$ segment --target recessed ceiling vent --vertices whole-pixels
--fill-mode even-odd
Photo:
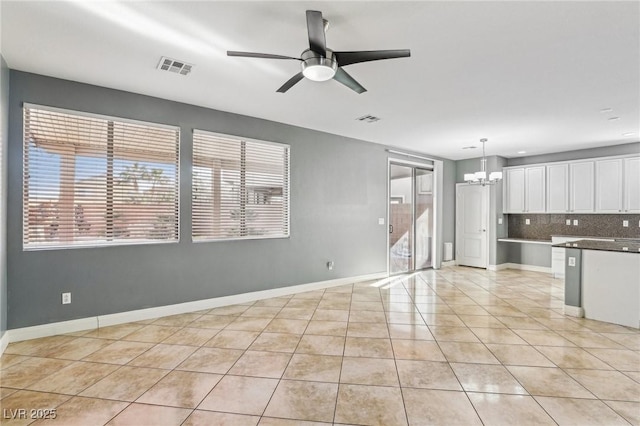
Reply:
[[[355,120],[363,122],[370,123],[376,122],[380,120],[380,118],[372,115],[365,115],[361,117],[359,117]]]
[[[161,57],[160,61],[157,67],[157,69],[164,71],[168,71],[182,75],[186,75],[190,73],[192,69],[193,65],[180,61],[165,57]]]

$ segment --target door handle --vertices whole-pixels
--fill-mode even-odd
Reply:
[[[389,233],[393,233],[393,225],[390,224],[389,227]]]

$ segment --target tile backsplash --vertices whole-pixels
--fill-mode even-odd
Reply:
[[[550,240],[552,235],[568,235],[602,237],[623,238],[640,238],[640,214],[508,214],[508,236],[512,238],[535,239]],[[623,223],[626,219],[629,223],[629,227],[623,227]],[[571,220],[571,225],[566,225],[566,220]],[[573,225],[574,220],[578,220],[578,226]],[[526,226],[526,219],[530,220],[530,224]]]

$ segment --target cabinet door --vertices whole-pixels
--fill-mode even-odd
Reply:
[[[539,166],[537,167],[529,167],[525,169],[525,212],[532,213],[545,213],[545,166]]]
[[[570,183],[569,199],[570,203],[570,212],[575,213],[592,213],[594,210],[594,177],[594,161],[581,162],[570,163],[569,171]]]
[[[631,213],[640,213],[640,157],[630,158],[624,159],[624,177],[623,181],[624,195],[624,211]]]
[[[569,185],[569,168],[568,164],[547,165],[547,179],[546,183],[547,187],[547,212],[552,213],[566,213],[569,209],[569,198],[568,193]]]
[[[505,213],[522,213],[525,209],[525,198],[524,194],[525,190],[525,177],[524,168],[519,168],[515,169],[506,169],[505,196],[505,205],[506,209]]]
[[[608,159],[604,160],[597,160],[595,163],[595,174],[596,190],[595,194],[596,206],[595,208],[597,213],[617,213],[622,212],[623,206],[623,187],[622,189],[623,176],[622,167],[623,163],[622,159]]]

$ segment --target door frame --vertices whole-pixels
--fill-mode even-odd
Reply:
[[[433,235],[431,247],[432,253],[432,269],[439,269],[439,252],[437,249],[440,239],[438,230],[439,226],[440,216],[437,212],[439,207],[439,189],[437,174],[437,168],[438,162],[434,160],[432,164],[406,160],[388,157],[387,172],[386,220],[386,245],[385,249],[386,253],[387,272],[387,276],[392,276],[390,272],[390,235],[389,231],[390,221],[390,202],[391,194],[390,190],[391,172],[391,164],[427,170],[431,170],[433,174],[433,207],[434,213],[432,229]],[[415,236],[415,204],[412,199],[413,208],[412,211],[412,231]],[[412,171],[413,180],[412,185],[412,197],[415,198],[415,172]],[[415,240],[411,250],[415,252]],[[393,274],[393,276],[401,275],[402,273]],[[416,272],[415,268],[414,270],[408,272]],[[415,262],[414,257],[411,262]],[[425,268],[419,271],[427,269]]]
[[[456,204],[455,211],[455,248],[454,250],[455,264],[459,266],[457,253],[459,248],[458,246],[460,228],[458,226],[458,213],[459,215],[458,196],[459,188],[463,187],[478,186],[484,189],[483,192],[483,197],[487,207],[486,216],[485,221],[486,219],[485,256],[485,265],[484,269],[488,269],[490,258],[490,237],[493,224],[491,220],[491,206],[490,202],[491,196],[491,186],[489,185],[482,186],[478,185],[474,185],[467,183],[456,183],[456,187],[455,200]]]

